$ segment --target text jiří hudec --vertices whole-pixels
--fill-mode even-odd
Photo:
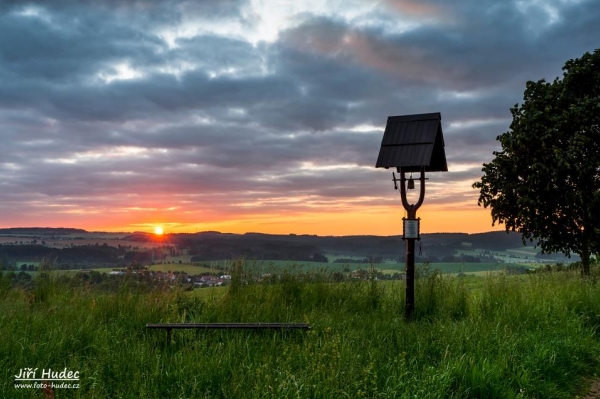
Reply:
[[[47,369],[41,369],[41,374],[38,379],[38,368],[21,368],[18,373],[15,377],[15,379],[20,380],[28,379],[31,380],[41,379],[64,380],[79,380],[79,371],[67,370],[69,369],[65,367],[63,370],[57,371],[52,370],[51,368]]]

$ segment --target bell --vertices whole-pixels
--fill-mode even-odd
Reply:
[[[408,183],[407,188],[409,189],[413,189],[415,188],[415,184],[413,179],[412,176],[411,176],[408,181]]]

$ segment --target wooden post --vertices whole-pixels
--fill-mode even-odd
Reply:
[[[411,320],[414,314],[415,300],[414,284],[415,276],[415,262],[414,258],[415,242],[415,238],[404,238],[404,231],[403,233],[403,239],[405,240],[406,256],[405,260],[406,278],[406,292],[405,315],[406,320]],[[407,212],[407,219],[412,220],[417,220],[416,213],[423,202],[425,194],[425,184],[424,167],[421,167],[420,176],[420,187],[419,198],[416,204],[409,204],[407,199],[405,183],[406,181],[405,173],[401,168],[400,173],[400,192],[403,206]]]
[[[405,314],[405,318],[408,320],[412,319],[414,311],[415,300],[414,289],[415,272],[414,257],[415,239],[406,239],[405,245],[406,251],[405,267],[406,273],[406,293]]]

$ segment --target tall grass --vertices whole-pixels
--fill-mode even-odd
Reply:
[[[171,289],[144,291],[125,285],[111,293],[55,277],[39,277],[32,289],[12,288],[0,278],[0,398],[43,398],[41,390],[14,389],[13,380],[21,367],[80,370],[81,388],[55,390],[55,398],[200,398],[204,397],[245,398],[299,397],[303,398],[571,398],[584,380],[599,369],[600,344],[595,332],[600,324],[600,291],[593,281],[583,281],[577,273],[566,272],[516,277],[501,275],[478,279],[475,288],[460,278],[449,278],[430,271],[417,280],[415,322],[404,322],[404,285],[400,282],[365,281],[333,283],[323,275],[286,273],[263,284],[252,283],[240,262],[234,272],[234,280],[225,296],[206,288],[202,296]],[[170,322],[310,322],[311,331],[174,331],[168,343],[164,331],[146,330],[145,323]]]

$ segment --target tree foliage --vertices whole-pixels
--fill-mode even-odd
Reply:
[[[563,69],[563,79],[556,78],[552,83],[541,80],[537,82],[527,81],[523,104],[511,108],[513,120],[509,131],[497,137],[502,147],[501,151],[494,152],[495,158],[489,163],[483,165],[483,175],[480,182],[473,183],[473,187],[480,190],[479,205],[490,207],[494,224],[498,222],[505,225],[506,229],[522,233],[523,240],[537,241],[544,253],[561,252],[569,256],[572,252],[581,255],[584,274],[589,274],[590,253],[599,253],[600,243],[600,48],[592,54],[586,53],[580,58],[567,61]]]

